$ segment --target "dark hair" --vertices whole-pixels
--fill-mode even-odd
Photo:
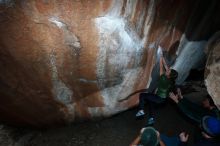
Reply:
[[[178,72],[176,70],[172,69],[171,68],[170,76],[171,80],[175,80],[174,81],[176,80],[178,76]]]

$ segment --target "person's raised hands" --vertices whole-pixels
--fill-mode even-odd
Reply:
[[[181,132],[179,136],[181,142],[187,142],[188,140],[189,134],[184,133],[186,132]]]
[[[181,100],[183,97],[181,91],[181,89],[179,88],[177,88],[177,94]]]
[[[169,96],[175,103],[178,103],[179,102],[178,97],[179,96],[175,95],[172,91],[171,93],[170,91]]]

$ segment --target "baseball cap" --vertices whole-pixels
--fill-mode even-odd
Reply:
[[[211,136],[212,137],[220,136],[220,120],[214,117],[210,116],[205,116],[204,118],[203,116],[202,123],[202,127],[205,133]]]
[[[142,145],[147,146],[157,146],[159,142],[158,140],[157,131],[152,127],[146,127],[143,131],[141,135],[141,139],[140,141]]]

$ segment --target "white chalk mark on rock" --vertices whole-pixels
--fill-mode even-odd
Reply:
[[[49,21],[56,25],[57,27],[61,28],[66,27],[66,24],[64,23],[56,17],[53,17],[49,18]]]
[[[52,52],[50,55],[50,62],[52,70],[52,83],[53,87],[52,91],[55,98],[59,101],[65,104],[68,104],[72,102],[72,96],[73,92],[58,78],[58,73],[56,65],[56,57],[53,51]]]

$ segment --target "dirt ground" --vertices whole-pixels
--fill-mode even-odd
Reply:
[[[114,116],[110,118],[105,119],[98,121],[79,123],[59,128],[53,129],[41,130],[37,130],[21,128],[17,128],[4,125],[0,125],[0,146],[128,146],[137,135],[142,127],[144,127],[146,122],[146,117],[140,121],[135,118],[135,113],[137,112],[137,108],[134,108],[127,111]],[[190,134],[190,140],[189,145],[191,145],[193,138],[193,136],[198,130],[195,125],[180,113],[177,108],[172,102],[168,102],[166,105],[157,109],[155,117],[156,119],[155,128],[159,130],[162,133],[170,136],[179,134],[181,131],[185,131]],[[206,91],[199,89],[194,88],[194,92],[189,93],[188,96],[190,98],[194,98],[196,102],[200,101],[202,96],[205,96]]]

